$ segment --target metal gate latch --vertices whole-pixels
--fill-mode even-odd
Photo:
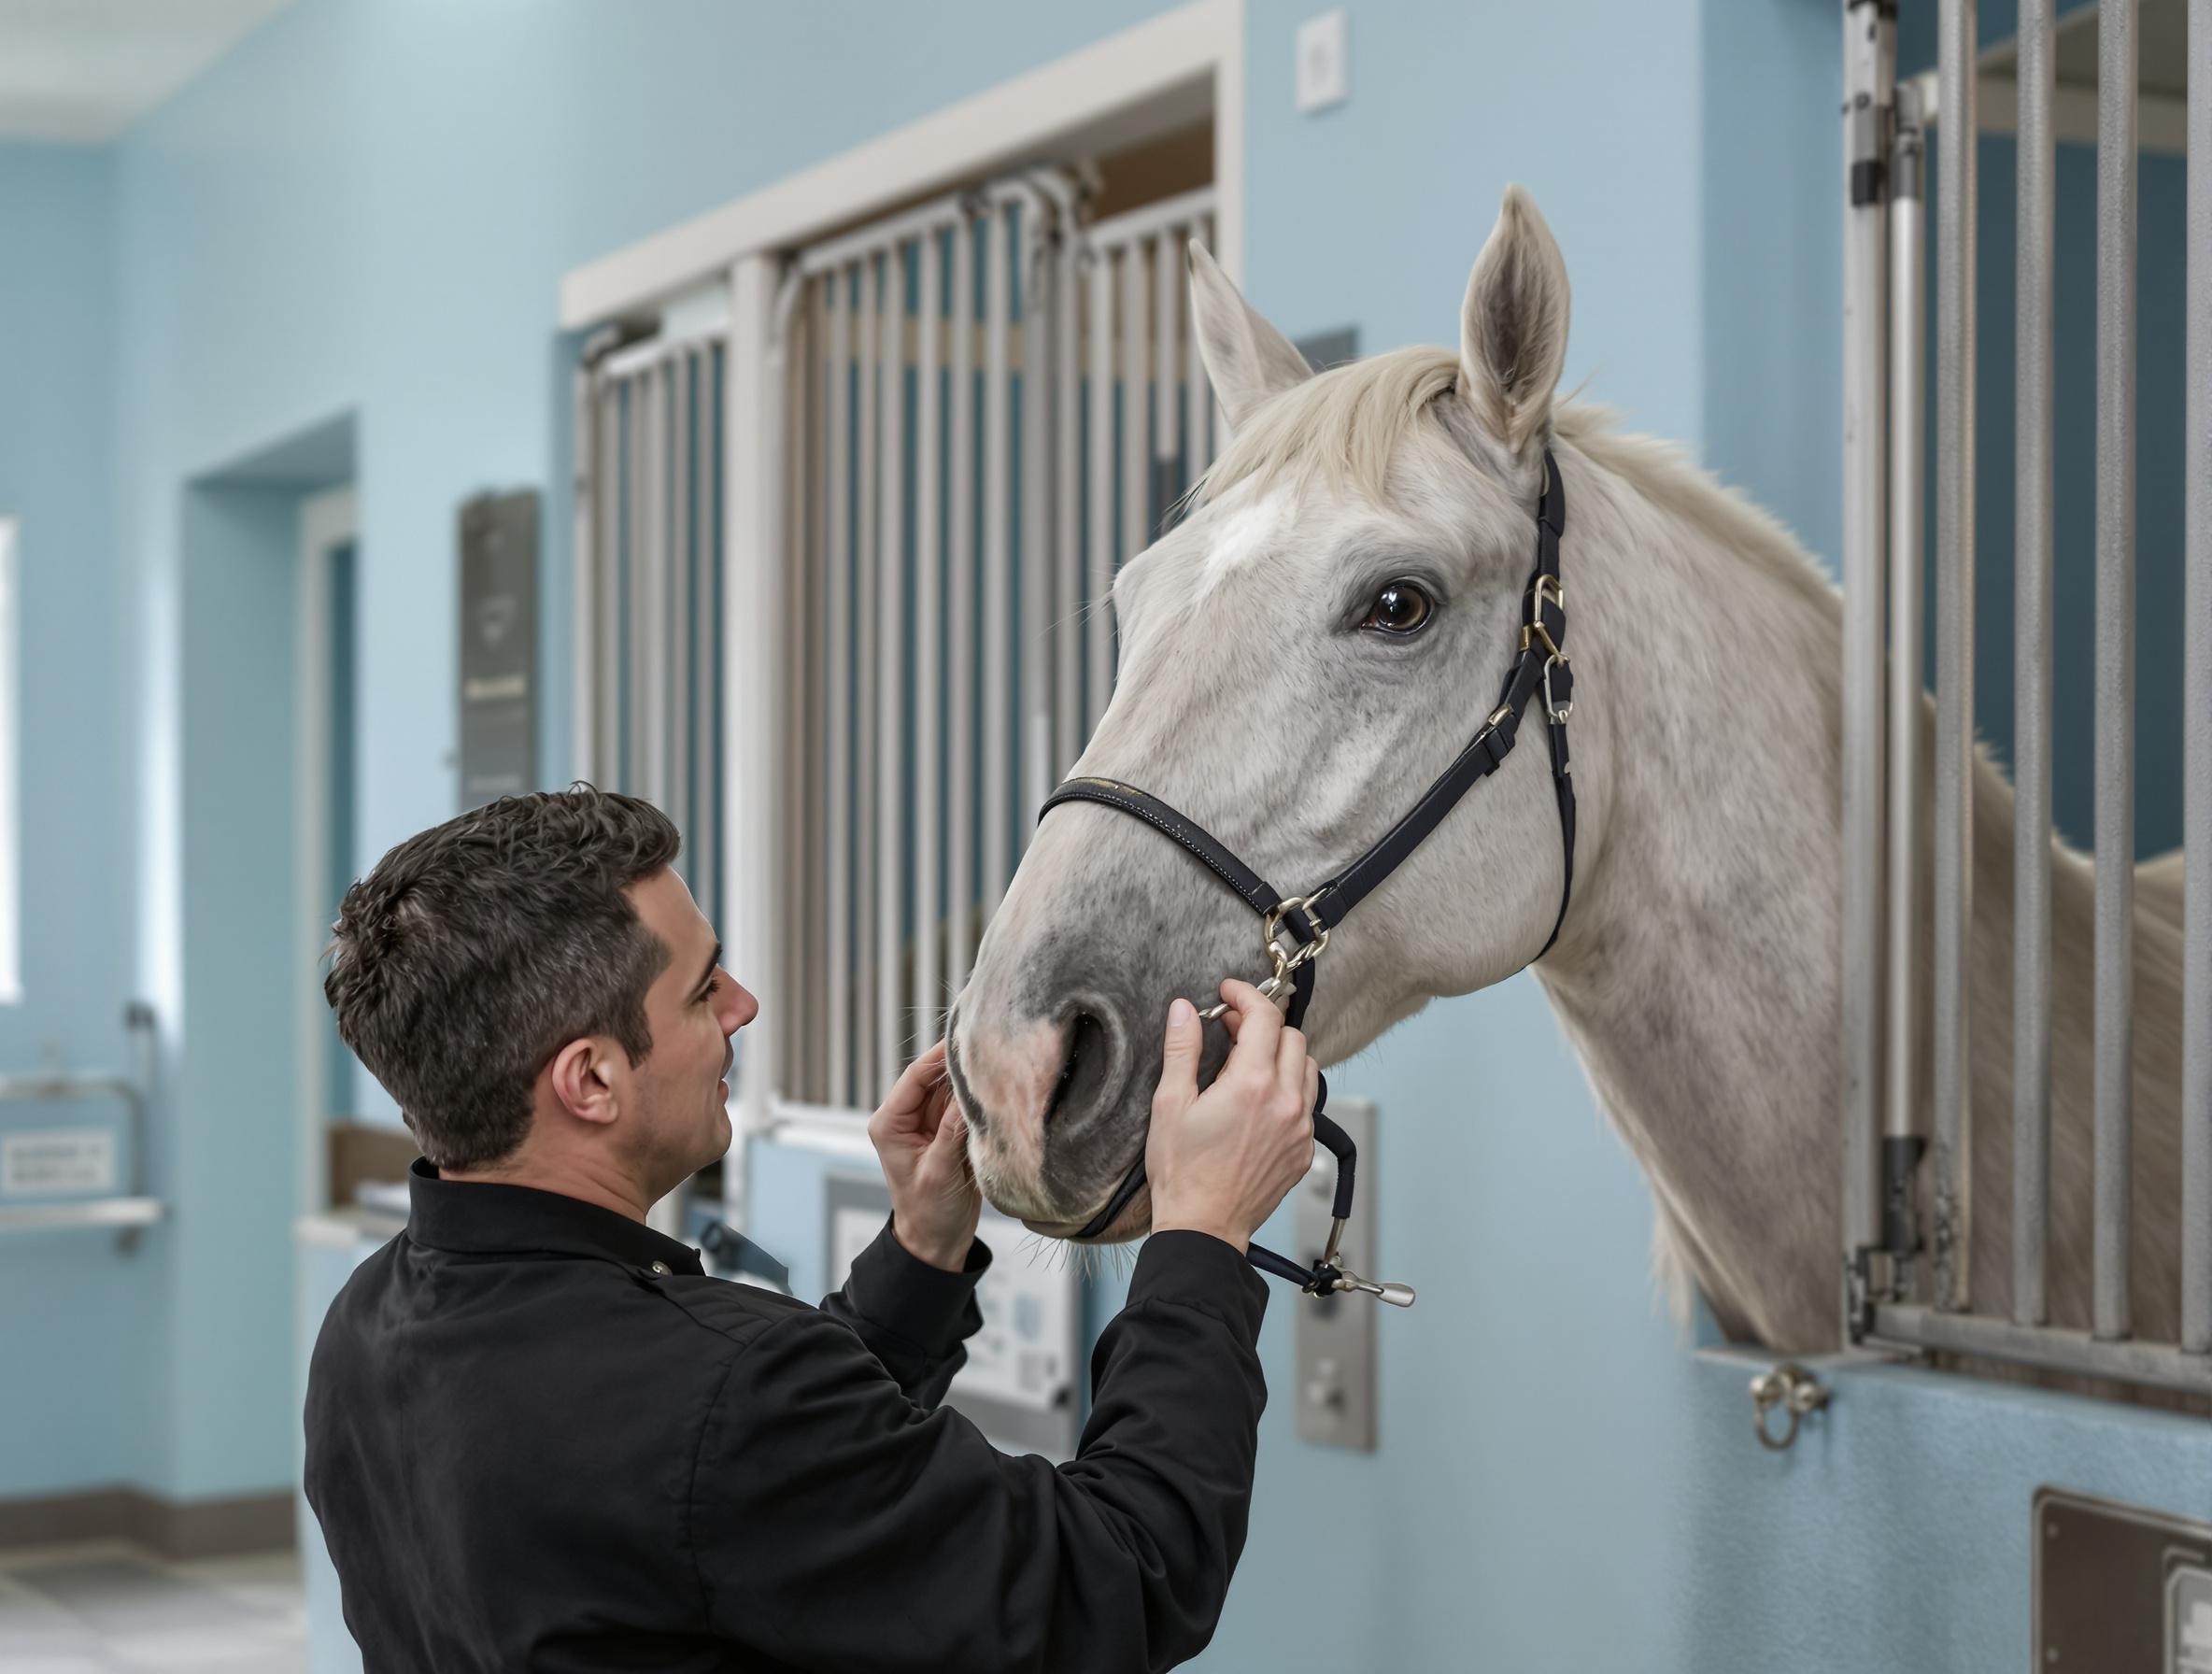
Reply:
[[[1752,1379],[1750,1386],[1754,1404],[1753,1427],[1762,1444],[1771,1451],[1785,1451],[1794,1443],[1803,1416],[1827,1406],[1832,1395],[1810,1371],[1794,1362],[1784,1362]],[[1780,1407],[1789,1414],[1787,1427],[1779,1437],[1771,1431],[1766,1418],[1770,1409]]]

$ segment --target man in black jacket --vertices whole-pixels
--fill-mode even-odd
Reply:
[[[1196,1087],[1201,1029],[1187,1001],[1175,1001],[1147,1153],[1155,1228],[1093,1362],[1094,1406],[1074,1461],[1005,1456],[941,1399],[979,1322],[972,1291],[991,1256],[974,1237],[981,1204],[936,1050],[907,1071],[870,1125],[894,1203],[891,1221],[821,1310],[704,1274],[693,1250],[647,1227],[646,1208],[727,1148],[730,1037],[757,1013],[675,871],[678,833],[650,804],[586,788],[499,801],[399,844],[343,901],[326,987],[342,1036],[399,1102],[419,1145],[408,1228],[359,1268],[326,1317],[309,1373],[305,1479],[370,1674],[652,1669],[1054,1670],[1163,1669],[1198,1653],[1212,1636],[1244,1536],[1264,1388],[1255,1351],[1265,1297],[1242,1247],[1310,1165],[1314,1074],[1301,1038],[1253,987],[1225,984],[1237,1042],[1219,1079]]]

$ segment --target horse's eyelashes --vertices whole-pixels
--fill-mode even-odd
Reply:
[[[1362,628],[1396,635],[1417,633],[1434,615],[1434,602],[1428,591],[1415,581],[1401,579],[1385,584],[1375,595],[1361,624]]]

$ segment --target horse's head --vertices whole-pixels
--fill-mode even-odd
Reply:
[[[1128,782],[1187,812],[1286,894],[1312,888],[1382,836],[1465,745],[1495,703],[1518,639],[1554,389],[1564,362],[1569,291],[1558,249],[1530,198],[1510,189],[1465,295],[1460,351],[1407,349],[1315,376],[1289,342],[1251,309],[1203,250],[1192,248],[1192,313],[1207,369],[1233,436],[1185,519],[1124,568],[1113,590],[1121,645],[1115,693],[1074,772]],[[993,1203],[1064,1236],[1096,1213],[1143,1149],[1168,1004],[1177,995],[1210,1003],[1223,977],[1266,974],[1257,917],[1184,850],[1135,818],[1081,802],[1045,818],[989,928],[954,1017],[953,1059],[980,1177]],[[1325,1062],[1354,1052],[1436,995],[1468,991],[1521,969],[1545,942],[1561,897],[1561,832],[1543,747],[1530,726],[1527,742],[1337,932],[1318,966],[1310,1032]],[[1141,1233],[1150,1206],[1141,1196],[1107,1236]],[[1228,1046],[1218,1026],[1208,1029],[1208,1072]]]

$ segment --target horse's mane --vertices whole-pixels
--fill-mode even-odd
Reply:
[[[1199,504],[1241,483],[1297,491],[1312,486],[1354,490],[1380,504],[1388,504],[1393,469],[1407,447],[1424,434],[1452,447],[1433,404],[1457,387],[1460,359],[1445,348],[1419,346],[1393,350],[1326,371],[1265,400],[1244,420],[1192,493]],[[1641,498],[1710,535],[1710,546],[1761,564],[1832,611],[1840,608],[1839,593],[1784,524],[1744,494],[1718,481],[1676,443],[1621,432],[1611,409],[1568,399],[1554,407],[1553,437],[1629,485]]]

